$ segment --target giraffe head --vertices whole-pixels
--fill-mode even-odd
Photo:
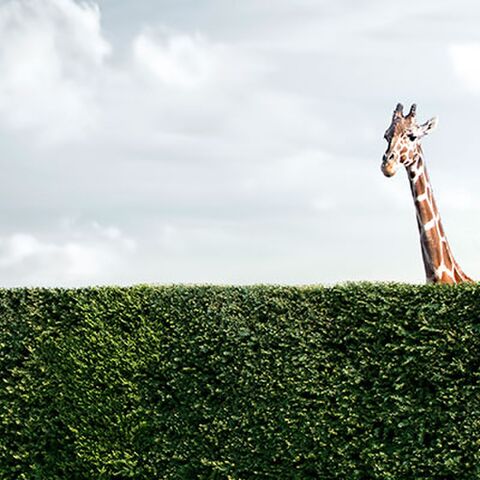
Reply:
[[[420,125],[416,122],[416,104],[412,105],[408,115],[404,116],[403,111],[403,106],[399,103],[394,111],[392,121],[385,133],[384,137],[388,143],[387,149],[383,157],[381,169],[385,176],[389,177],[393,176],[401,165],[408,167],[416,161],[420,146],[420,139],[431,131],[436,127],[438,121],[435,117]]]

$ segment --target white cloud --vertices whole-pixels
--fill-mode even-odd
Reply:
[[[106,145],[111,152],[117,145],[153,150],[167,143],[177,147],[207,131],[224,130],[225,118],[235,118],[234,111],[243,108],[246,99],[257,90],[258,83],[269,70],[268,64],[240,47],[213,42],[200,33],[183,33],[160,27],[144,29],[133,37],[125,54],[118,54],[114,61],[106,62],[113,50],[103,32],[99,7],[94,3],[78,3],[71,0],[10,0],[0,7],[0,127],[25,134],[46,146],[71,145]]]
[[[215,49],[199,34],[192,36],[165,32],[156,36],[150,32],[144,32],[136,37],[133,43],[133,50],[136,61],[165,85],[169,86],[191,88],[202,85],[210,79],[214,68],[218,67]]]
[[[11,0],[0,6],[0,118],[3,123],[11,127],[33,133],[43,141],[54,142],[81,137],[94,125],[96,119],[95,88],[100,69],[111,48],[101,33],[99,8],[93,4],[73,2],[69,0]]]
[[[462,44],[450,45],[448,50],[453,66],[456,75],[468,90],[476,94],[480,93],[480,43],[471,43],[467,44]]]
[[[163,27],[142,29],[130,42],[132,56],[119,55],[114,63],[105,61],[113,50],[105,38],[102,28],[99,7],[92,3],[77,3],[71,0],[11,0],[0,7],[0,72],[0,124],[30,135],[48,145],[76,141],[76,144],[105,145],[112,151],[118,146],[153,151],[165,147],[179,151],[187,147],[192,155],[192,149],[215,150],[218,143],[226,143],[231,152],[237,151],[236,145],[246,148],[273,139],[278,151],[282,149],[281,143],[318,134],[318,122],[300,98],[272,88],[266,80],[274,71],[267,58],[241,46],[211,41],[201,33],[183,33]],[[190,142],[202,143],[199,148]],[[251,157],[249,151],[244,156]]]
[[[213,42],[204,35],[198,32],[188,33],[180,32],[164,27],[155,29],[149,28],[144,30],[132,39],[132,50],[135,66],[153,77],[158,89],[168,92],[165,87],[189,89],[203,88],[207,91],[212,87],[230,90],[229,87],[244,88],[252,79],[257,80],[262,76],[270,72],[271,66],[263,60],[259,58],[251,51],[244,50],[240,45],[227,44],[219,42]],[[223,91],[217,91],[216,95],[222,95]]]
[[[72,226],[56,232],[52,239],[52,231],[48,236],[29,233],[14,233],[0,238],[0,273],[9,274],[9,285],[29,284],[40,285],[77,285],[87,282],[104,282],[111,278],[111,274],[119,271],[136,248],[135,241],[127,237],[116,227],[102,227],[97,222],[85,227]]]

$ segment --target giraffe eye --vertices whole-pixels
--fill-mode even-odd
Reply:
[[[417,137],[412,133],[408,134],[407,136],[410,141],[414,141]]]

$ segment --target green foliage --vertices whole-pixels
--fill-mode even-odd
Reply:
[[[396,285],[350,284],[332,287],[148,287],[65,290],[32,289],[0,290],[0,476],[1,480],[54,479],[382,479],[480,479],[480,288],[473,284],[453,287]]]

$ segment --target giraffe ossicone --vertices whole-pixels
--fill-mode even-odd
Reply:
[[[404,115],[403,106],[399,103],[394,110],[392,120],[384,135],[388,145],[381,164],[381,170],[385,176],[390,177],[394,175],[402,165],[406,168],[416,211],[416,215],[420,238],[421,248],[427,283],[448,283],[450,284],[474,281],[464,273],[454,258],[445,234],[426,168],[420,140],[437,126],[439,120],[435,117],[420,125],[416,122],[416,104],[412,105],[408,114]]]

